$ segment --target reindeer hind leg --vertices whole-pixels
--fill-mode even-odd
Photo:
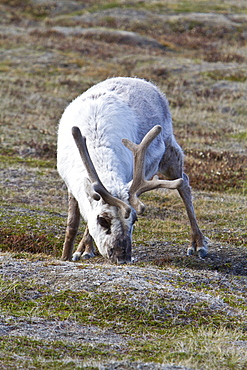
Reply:
[[[184,203],[190,223],[191,227],[191,243],[187,251],[187,254],[190,255],[197,253],[199,257],[204,258],[207,254],[208,247],[207,242],[207,238],[203,235],[198,226],[194,210],[192,199],[191,189],[189,183],[189,179],[187,175],[183,172],[183,154],[182,150],[178,144],[174,141],[175,142],[166,144],[166,151],[160,163],[160,170],[167,178],[172,180],[178,178],[183,177],[183,182],[182,186],[178,190],[178,191]]]

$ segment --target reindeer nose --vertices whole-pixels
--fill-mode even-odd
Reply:
[[[122,260],[117,258],[117,265],[122,265],[127,263],[127,261],[126,260]]]
[[[126,255],[124,259],[120,258],[117,257],[117,264],[119,265],[128,264],[126,263],[131,263],[131,256]]]
[[[118,265],[122,265],[128,263],[132,262],[131,261],[131,257],[123,255],[119,256],[113,255],[114,256],[110,257],[111,262],[116,264]]]
[[[122,238],[120,237],[108,250],[108,256],[111,261],[116,264],[120,265],[131,262],[131,239],[129,238]]]

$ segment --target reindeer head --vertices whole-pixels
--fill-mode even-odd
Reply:
[[[85,182],[85,190],[92,210],[88,218],[88,224],[89,232],[95,241],[100,253],[114,262],[120,263],[131,262],[131,256],[132,234],[134,224],[137,219],[137,213],[140,214],[144,212],[144,206],[139,199],[140,195],[145,192],[157,188],[177,188],[181,185],[183,180],[179,179],[171,181],[163,180],[145,180],[145,157],[147,148],[154,139],[161,131],[161,126],[155,126],[148,132],[139,145],[133,143],[126,139],[122,140],[123,144],[134,153],[134,163],[133,180],[128,190],[129,194],[129,198],[126,202],[111,195],[104,186],[98,176],[87,149],[86,138],[82,136],[79,127],[72,127],[72,133],[88,175],[88,177]]]

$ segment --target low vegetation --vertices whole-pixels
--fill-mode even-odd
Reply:
[[[141,1],[60,1],[0,1],[0,43],[1,107],[0,124],[0,269],[1,273],[0,288],[0,367],[8,369],[148,369],[229,369],[244,370],[247,366],[247,324],[246,170],[246,113],[247,9],[245,1]],[[58,121],[68,102],[100,80],[114,76],[136,76],[153,81],[166,93],[173,117],[175,136],[185,152],[185,168],[191,180],[196,211],[201,228],[210,241],[209,255],[203,260],[185,255],[189,240],[189,225],[182,203],[176,192],[154,191],[141,197],[148,208],[135,227],[133,245],[134,263],[128,266],[113,266],[98,255],[91,261],[72,263],[60,261],[67,211],[66,187],[59,178],[56,169],[56,134]],[[78,238],[82,236],[84,226],[82,222]]]

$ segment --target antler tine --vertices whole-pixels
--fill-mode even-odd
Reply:
[[[133,143],[127,139],[123,139],[122,141],[125,146],[133,152],[134,160],[133,180],[129,192],[129,201],[132,206],[136,209],[139,214],[144,212],[145,207],[143,204],[138,198],[142,193],[158,188],[164,188],[175,189],[181,186],[183,179],[169,180],[160,180],[156,179],[150,180],[145,180],[145,161],[146,151],[148,147],[161,131],[161,126],[156,125],[147,133],[139,145]]]
[[[104,186],[99,178],[90,156],[88,150],[86,143],[86,138],[82,135],[80,129],[75,126],[72,129],[72,134],[80,154],[81,158],[86,169],[90,180],[92,184],[92,195],[94,199],[98,201],[100,199],[99,194],[105,202],[113,206],[120,208],[124,218],[128,218],[130,214],[131,209],[126,203],[115,197],[110,194]]]
[[[122,141],[125,146],[132,151],[134,158],[133,180],[130,189],[130,194],[135,193],[138,191],[143,183],[145,175],[145,161],[146,151],[148,147],[155,138],[161,131],[161,126],[157,125],[158,126],[153,127],[144,137],[139,145],[133,143],[127,139],[123,139]],[[138,197],[141,194],[137,194]]]

